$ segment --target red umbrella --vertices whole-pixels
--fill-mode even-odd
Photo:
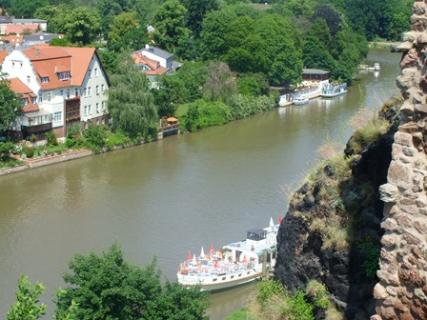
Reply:
[[[191,252],[192,251],[188,251],[187,257],[186,260],[190,261],[188,260],[192,260],[193,256]]]
[[[283,219],[282,215],[279,215],[278,220],[279,226],[281,224]]]
[[[215,249],[212,243],[209,250],[210,257],[211,256],[212,257],[215,253]]]

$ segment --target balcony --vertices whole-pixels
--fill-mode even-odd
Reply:
[[[72,98],[65,101],[65,118],[66,122],[80,121],[80,97],[74,97],[76,98]]]
[[[52,117],[49,113],[49,115],[44,115],[32,117],[28,117],[26,123],[26,125],[22,125],[21,128],[24,137],[27,137],[33,135],[39,135],[49,131],[52,129]]]

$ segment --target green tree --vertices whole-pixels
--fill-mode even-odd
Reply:
[[[181,320],[200,320],[205,319],[204,314],[206,306],[203,294],[196,290],[182,288],[174,284],[161,285],[159,272],[154,263],[144,268],[139,268],[128,263],[124,260],[122,252],[118,246],[114,245],[106,252],[99,256],[93,253],[87,256],[77,255],[69,263],[70,271],[63,276],[68,287],[58,293],[57,298],[57,316],[61,316],[74,305],[73,316],[80,320],[102,320],[106,319],[129,320],[164,320],[168,319]]]
[[[18,290],[16,294],[16,302],[11,308],[9,312],[7,313],[6,320],[36,320],[41,318],[45,314],[46,310],[46,306],[40,303],[39,299],[44,291],[44,286],[39,283],[33,285],[26,276],[21,276],[19,280],[18,286]]]
[[[190,30],[185,25],[185,18],[187,11],[185,7],[177,0],[168,0],[162,5],[161,5],[153,20],[153,24],[156,29],[154,33],[154,39],[158,45],[167,50],[174,52],[176,48],[183,39],[187,39],[190,35]]]
[[[207,78],[203,88],[205,98],[212,101],[216,100],[220,100],[223,102],[228,102],[232,95],[236,93],[236,83],[234,75],[227,64],[222,62],[211,61],[208,66]]]
[[[136,12],[124,12],[114,17],[108,36],[109,41],[107,45],[115,51],[120,51],[125,49],[129,49],[133,50],[142,47],[146,41],[145,32],[144,28],[141,26]]]
[[[22,106],[21,101],[15,93],[11,91],[9,87],[9,83],[5,81],[1,81],[0,84],[0,133],[8,131],[15,122],[22,112]]]
[[[109,111],[113,121],[113,127],[121,130],[132,137],[142,137],[147,139],[156,137],[158,116],[154,103],[153,95],[150,93],[148,80],[144,74],[128,60],[124,60],[117,69],[117,73],[112,76],[111,81],[111,86],[109,92]]]
[[[11,2],[10,10],[10,13],[18,17],[29,18],[31,18],[36,10],[39,8],[46,6],[49,4],[48,0],[20,0],[16,1],[16,0]]]
[[[186,24],[189,29],[193,31],[196,37],[200,34],[202,23],[205,16],[208,12],[218,9],[219,5],[217,0],[182,0],[182,4],[183,3],[187,10],[186,19]]]
[[[256,96],[263,95],[267,94],[269,89],[268,82],[266,78],[263,74],[257,73],[259,74],[248,74],[240,75],[237,80],[237,84],[239,93],[245,95],[252,96]]]
[[[96,12],[87,8],[81,7],[77,7],[68,14],[65,18],[64,30],[68,39],[72,42],[81,45],[86,45],[94,41],[98,35],[100,31],[100,18]]]
[[[0,142],[0,161],[6,161],[10,159],[10,155],[13,150],[14,150],[15,146],[12,142]]]

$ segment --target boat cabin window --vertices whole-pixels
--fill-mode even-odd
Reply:
[[[249,230],[247,233],[247,239],[254,240],[254,241],[258,241],[262,240],[266,238],[266,231],[262,229],[252,229],[254,230]]]
[[[239,277],[243,276],[242,275],[241,272],[238,276]]]
[[[212,280],[213,282],[217,281],[217,278],[215,278]]]
[[[226,277],[223,277],[222,280],[226,280]]]

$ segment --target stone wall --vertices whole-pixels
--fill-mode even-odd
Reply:
[[[427,1],[416,0],[414,4],[411,20],[412,30],[404,35],[404,42],[397,48],[403,52],[401,63],[401,75],[397,78],[397,83],[405,100],[401,109],[401,123],[394,137],[394,143],[392,149],[392,159],[388,174],[388,183],[380,187],[381,197],[385,203],[384,212],[384,219],[381,226],[384,230],[384,235],[381,241],[382,245],[379,271],[377,273],[379,280],[374,289],[374,296],[376,300],[376,314],[371,319],[392,320],[390,319],[417,320],[427,319],[427,155]]]

